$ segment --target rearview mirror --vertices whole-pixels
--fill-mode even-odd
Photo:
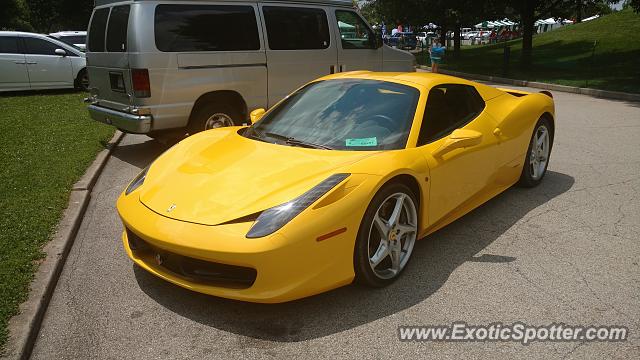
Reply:
[[[67,55],[66,51],[62,49],[58,48],[54,50],[55,54],[60,56],[64,56],[63,57]]]
[[[252,124],[253,124],[260,120],[265,113],[267,111],[263,108],[259,108],[254,110],[250,113],[250,119]]]
[[[482,133],[473,130],[463,129],[456,129],[446,138],[442,146],[433,152],[433,157],[441,157],[445,154],[455,149],[469,147],[477,145],[481,143],[482,139]]]

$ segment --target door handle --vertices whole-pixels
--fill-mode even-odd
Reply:
[[[14,61],[15,64],[26,64],[26,61]]]
[[[330,65],[330,74],[334,74],[335,72],[335,65]]]
[[[340,66],[339,64],[339,72],[344,72],[346,70],[346,66],[341,64]]]
[[[26,62],[26,64],[37,64],[37,62]]]

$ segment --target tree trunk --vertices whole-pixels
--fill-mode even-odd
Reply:
[[[583,7],[582,0],[576,0],[576,22],[578,23],[582,22],[582,17]]]
[[[447,30],[447,26],[444,24],[442,24],[441,27],[440,40],[441,46],[447,47],[447,35],[446,37]]]
[[[522,43],[522,49],[521,66],[523,69],[527,69],[531,65],[532,61],[532,41],[534,31],[535,13],[534,15],[535,7],[535,0],[525,0],[523,6],[521,15],[523,36]]]
[[[458,22],[455,26],[454,33],[454,57],[458,57],[460,53],[461,38],[460,34],[461,28],[459,23]]]

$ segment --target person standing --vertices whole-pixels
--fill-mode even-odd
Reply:
[[[442,58],[444,54],[445,50],[438,41],[434,41],[430,49],[429,48],[429,53],[431,61],[431,71],[434,73],[438,73],[439,66],[442,62]]]

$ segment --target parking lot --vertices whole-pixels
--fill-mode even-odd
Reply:
[[[350,285],[324,294],[286,304],[266,305],[230,301],[194,293],[170,284],[134,267],[123,251],[120,237],[121,225],[114,207],[116,198],[129,181],[166,148],[146,137],[127,135],[115,151],[95,187],[90,204],[46,314],[32,357],[37,359],[124,358],[239,358],[243,357],[384,358],[408,356],[427,358],[493,357],[498,358],[637,358],[640,353],[640,277],[638,236],[640,232],[640,142],[640,104],[601,99],[566,93],[554,93],[557,110],[556,136],[548,172],[541,186],[531,189],[512,188],[446,228],[418,242],[412,260],[402,277],[390,287],[374,290]],[[522,344],[487,342],[463,343],[399,342],[397,326],[450,324],[456,320],[474,324],[523,322],[534,326],[553,323],[623,325],[631,330],[627,342],[575,342]]]

